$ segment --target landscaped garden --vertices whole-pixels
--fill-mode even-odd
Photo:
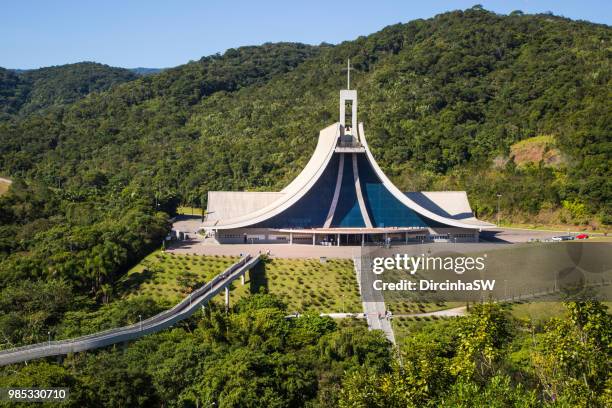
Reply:
[[[234,281],[231,296],[232,303],[249,292],[258,292],[262,290],[278,295],[288,306],[289,311],[302,313],[308,311],[313,311],[321,313],[359,313],[363,311],[357,282],[352,261],[347,259],[330,259],[325,262],[314,259],[294,259],[274,258],[265,260],[251,272],[246,285],[242,286],[239,280]]]
[[[247,274],[244,286],[239,278],[232,283],[230,297],[232,304],[248,294],[263,291],[278,295],[288,306],[288,311],[301,313],[311,311],[322,313],[344,312],[356,313],[363,312],[352,260],[332,259],[323,262],[313,259],[289,259],[275,258],[265,260]],[[122,295],[129,298],[146,294],[158,301],[166,303],[175,303],[192,291],[205,283],[237,261],[239,257],[187,255],[156,251],[130,270],[122,282]]]
[[[240,258],[228,256],[207,256],[175,254],[168,252],[155,251],[130,270],[122,282],[122,290],[124,297],[131,297],[143,295],[147,295],[159,301],[176,303],[194,289],[204,284],[236,262]]]

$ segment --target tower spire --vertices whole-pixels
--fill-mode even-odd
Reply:
[[[350,62],[350,58],[348,58],[347,61],[347,90],[350,90],[350,69],[351,71]]]
[[[355,69],[351,67],[350,63],[350,59],[351,58],[347,59],[347,67],[344,69],[342,70],[346,70],[347,74],[347,90],[350,90],[350,71]]]

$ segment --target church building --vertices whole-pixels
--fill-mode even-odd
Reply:
[[[340,121],[320,131],[318,143],[312,156],[302,172],[280,192],[244,192],[208,191],[207,216],[201,228],[208,238],[221,244],[244,243],[275,243],[321,245],[363,245],[397,243],[451,242],[478,242],[480,230],[495,227],[474,217],[465,191],[401,192],[383,173],[369,149],[362,123],[357,123],[357,90],[340,90]],[[347,102],[350,107],[350,116],[347,121]]]

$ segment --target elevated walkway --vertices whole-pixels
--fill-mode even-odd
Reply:
[[[0,366],[46,357],[62,355],[103,347],[136,339],[162,330],[172,326],[176,323],[189,317],[198,310],[201,305],[211,299],[221,291],[226,290],[226,306],[229,300],[229,285],[236,279],[243,276],[260,261],[260,256],[254,257],[247,255],[203,286],[193,292],[172,308],[143,321],[135,324],[66,340],[46,342],[0,351]]]

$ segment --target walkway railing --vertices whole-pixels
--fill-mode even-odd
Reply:
[[[0,366],[50,356],[60,355],[98,348],[135,339],[164,329],[192,315],[201,304],[208,301],[233,281],[254,267],[260,260],[259,256],[253,258],[250,254],[246,256],[204,285],[193,292],[172,308],[134,324],[91,334],[72,339],[46,342],[4,350],[0,351]]]

